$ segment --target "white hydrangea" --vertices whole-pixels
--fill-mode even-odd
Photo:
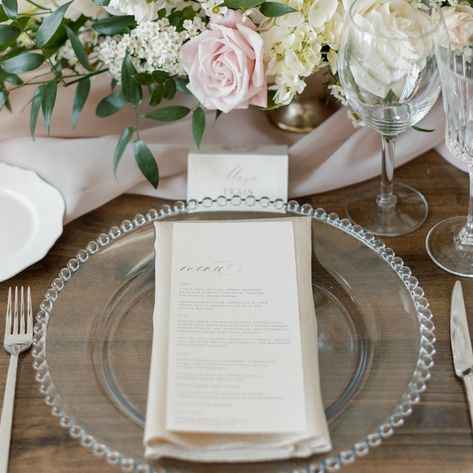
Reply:
[[[113,16],[128,15],[134,16],[137,22],[141,22],[155,20],[158,15],[158,11],[164,8],[168,15],[174,9],[182,10],[184,7],[189,6],[196,7],[195,2],[188,0],[110,0],[109,5],[104,9]]]
[[[184,20],[184,30],[179,33],[166,17],[155,22],[147,21],[139,24],[130,34],[126,34],[117,39],[113,38],[106,38],[99,47],[99,58],[109,70],[113,77],[120,81],[121,70],[123,59],[128,54],[137,71],[150,73],[156,70],[165,71],[172,75],[183,75],[184,71],[179,61],[179,52],[184,42],[200,34],[205,28],[205,24],[198,16],[191,20]]]
[[[336,70],[336,51],[345,13],[345,8],[342,0],[281,0],[298,11],[283,16],[271,19],[264,19],[259,25],[258,29],[264,40],[265,58],[270,89],[275,91],[274,100],[276,104],[284,105],[290,103],[296,94],[301,93],[305,87],[305,79],[321,68],[330,64],[332,71]],[[321,52],[324,45],[331,48],[327,56]]]
[[[88,59],[91,66],[96,65],[99,61],[98,51],[97,51],[99,40],[99,35],[92,27],[92,22],[88,21],[84,25],[80,30],[77,35],[88,54]],[[69,40],[67,40],[65,44],[59,49],[56,55],[55,62],[65,61],[70,69],[80,74],[83,74],[89,72],[80,64]]]
[[[328,86],[328,87],[332,96],[334,96],[337,100],[341,102],[341,104],[347,107],[347,116],[351,121],[354,128],[364,127],[367,124],[359,116],[354,114],[349,107],[345,96],[342,88],[340,84],[332,84]]]

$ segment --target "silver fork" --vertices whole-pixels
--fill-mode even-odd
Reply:
[[[32,341],[33,313],[32,312],[31,291],[29,287],[27,289],[26,311],[25,308],[25,292],[22,286],[19,292],[17,287],[15,287],[14,296],[14,301],[12,295],[12,289],[10,286],[8,294],[4,343],[4,348],[10,355],[10,360],[5,389],[2,413],[0,421],[0,473],[6,473],[8,465],[10,443],[13,413],[18,358],[20,353],[30,348]]]

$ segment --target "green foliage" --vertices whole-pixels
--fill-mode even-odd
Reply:
[[[428,129],[420,127],[413,125],[415,126],[412,126],[413,129],[419,132],[427,133],[431,133],[435,131],[435,129]]]
[[[142,140],[138,138],[134,143],[133,147],[134,155],[135,160],[140,170],[150,183],[152,184],[154,188],[157,188],[159,181],[159,172],[157,164],[152,153],[146,144]]]
[[[153,71],[152,76],[155,81],[159,83],[163,82],[169,78],[169,73],[162,71],[156,70],[158,71]]]
[[[192,118],[192,130],[194,141],[199,148],[200,146],[203,134],[205,129],[206,119],[204,110],[199,106],[193,111]]]
[[[281,3],[277,2],[263,2],[260,7],[260,12],[264,15],[268,17],[278,17],[298,11],[286,4]]]
[[[39,111],[41,107],[41,100],[42,88],[38,87],[35,91],[31,104],[30,119],[30,132],[34,140],[37,122]]]
[[[1,111],[7,102],[8,96],[6,91],[4,90],[0,90],[0,109]]]
[[[175,81],[172,79],[168,79],[164,84],[164,98],[168,100],[171,100],[175,97],[177,89]]]
[[[0,66],[5,72],[14,74],[19,73],[26,72],[38,68],[44,61],[44,56],[38,53],[34,53],[26,52],[27,53],[22,53],[0,62]]]
[[[91,86],[90,79],[86,77],[80,80],[77,84],[76,91],[73,104],[72,119],[72,124],[73,128],[76,128],[81,112],[86,102],[89,95]]]
[[[126,101],[136,106],[140,105],[142,98],[142,92],[141,87],[133,78],[133,76],[138,74],[128,54],[126,54],[122,64],[121,77],[122,92],[124,97]]]
[[[72,29],[67,26],[65,26],[66,33],[69,40],[79,62],[85,69],[90,71],[91,69],[88,58],[88,55],[84,47],[76,34]]]
[[[161,108],[151,112],[145,114],[144,116],[151,119],[159,121],[175,121],[183,118],[187,116],[191,111],[188,107],[176,105],[177,106],[170,106]]]
[[[45,124],[48,130],[48,134],[50,131],[50,124],[53,110],[55,105],[57,93],[57,80],[53,79],[45,84],[42,88],[41,97],[41,107]]]
[[[9,45],[7,44],[13,41],[20,35],[21,31],[20,29],[14,26],[7,24],[0,24],[0,45]]]
[[[159,83],[155,85],[149,101],[150,106],[157,106],[161,102],[164,97],[164,85]]]
[[[154,80],[151,74],[143,73],[137,73],[132,76],[135,81],[136,82],[141,85],[149,85],[154,83]]]
[[[0,69],[0,82],[8,82],[14,85],[18,86],[23,84],[24,83],[22,79],[17,75],[12,73],[8,73]]]
[[[122,34],[129,32],[131,29],[135,28],[137,24],[135,20],[134,16],[114,16],[101,19],[94,22],[92,26],[94,30],[101,34],[105,35],[109,35]]]
[[[17,0],[2,0],[3,8],[4,13],[5,13],[8,18],[13,19],[17,18],[18,12],[18,7]]]
[[[116,113],[121,110],[124,106],[126,102],[121,91],[113,93],[105,98],[97,105],[96,110],[96,115],[102,118],[110,116]]]
[[[129,143],[133,135],[136,131],[136,129],[132,127],[127,127],[123,132],[120,137],[114,152],[113,165],[114,174],[116,175],[117,169],[125,150]]]
[[[35,39],[39,47],[45,47],[48,43],[53,37],[56,33],[61,25],[65,14],[72,1],[61,6],[52,13],[46,17],[38,29]]]
[[[189,82],[189,80],[188,79],[180,78],[174,78],[174,81],[176,85],[177,91],[179,91],[181,93],[188,95],[192,95],[190,91],[188,90],[187,85]]]
[[[263,0],[225,0],[223,4],[222,5],[229,8],[234,9],[246,10],[246,9],[258,7],[260,5],[265,1]]]

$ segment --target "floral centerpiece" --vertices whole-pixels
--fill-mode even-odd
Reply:
[[[158,186],[159,173],[155,158],[139,134],[139,122],[142,117],[160,121],[174,121],[191,115],[193,137],[198,146],[204,133],[207,110],[214,110],[216,115],[251,106],[266,108],[287,104],[305,88],[307,78],[318,69],[328,66],[335,68],[337,43],[345,12],[342,0],[280,0],[276,2],[260,0],[94,0],[3,0],[0,9],[0,108],[11,109],[9,92],[25,85],[37,84],[30,106],[31,132],[34,136],[37,121],[41,116],[49,130],[59,87],[75,87],[75,95],[72,108],[72,126],[76,127],[96,75],[109,74],[112,92],[97,105],[97,116],[105,117],[116,113],[128,103],[136,107],[136,121],[125,125],[114,154],[115,170],[128,146],[132,144],[134,157],[140,169],[153,186]],[[196,105],[189,107],[168,103],[179,93],[193,95]]]
[[[0,6],[0,109],[12,109],[8,94],[13,90],[31,84],[37,85],[30,104],[31,133],[34,137],[37,122],[40,116],[49,130],[59,87],[75,87],[75,95],[71,110],[72,127],[76,127],[96,76],[106,74],[110,77],[111,91],[97,106],[96,112],[99,117],[107,117],[119,111],[128,103],[136,108],[136,120],[132,123],[125,123],[123,132],[118,140],[113,159],[115,171],[128,145],[133,146],[133,154],[139,168],[153,186],[158,186],[159,175],[156,159],[140,137],[140,121],[141,117],[166,122],[191,116],[193,140],[199,145],[204,134],[207,110],[215,110],[215,119],[222,113],[251,106],[270,108],[288,104],[305,89],[307,77],[324,67],[335,73],[339,37],[348,6],[340,0],[73,0],[3,0]],[[473,9],[466,3],[445,5],[446,21],[453,30],[459,15],[473,17]],[[178,105],[172,102],[177,93],[193,96],[194,106]],[[473,32],[473,25],[471,31],[457,28],[456,36],[462,40]],[[343,101],[343,95],[335,84],[331,92]]]

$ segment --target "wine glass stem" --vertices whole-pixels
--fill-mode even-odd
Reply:
[[[462,229],[457,237],[457,244],[464,245],[468,245],[473,246],[473,167],[469,166],[469,208],[468,212],[467,221],[465,225]]]
[[[394,161],[395,141],[395,137],[382,135],[382,167],[380,188],[380,192],[377,198],[377,205],[387,210],[392,209],[396,203],[396,197],[393,191]]]

